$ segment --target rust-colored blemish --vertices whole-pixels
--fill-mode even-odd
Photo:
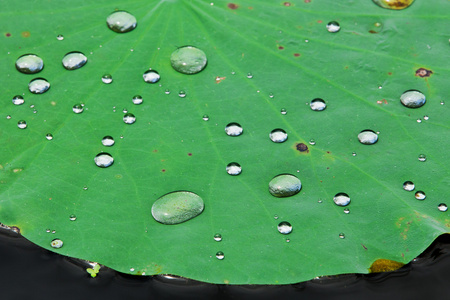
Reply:
[[[161,172],[163,172],[163,173],[167,171],[164,169],[162,169]]]
[[[302,143],[297,143],[296,145],[296,149],[301,152],[304,152],[309,153],[309,150],[306,144]]]
[[[227,7],[228,5],[228,9],[229,8],[233,10],[236,10],[239,6],[236,4],[232,3],[228,3]]]
[[[5,35],[6,37],[10,37],[11,35],[11,33],[6,33]]]
[[[423,68],[420,68],[416,70],[415,75],[416,76],[423,77],[421,78],[426,77],[430,77],[431,74],[433,74],[433,71]]]
[[[291,6],[291,3],[289,2],[284,2],[283,5],[287,7]]]
[[[388,72],[388,75],[391,76],[392,74],[392,72]]]
[[[30,36],[30,32],[29,31],[25,31],[21,33],[22,37],[27,38]]]
[[[302,54],[298,53],[294,53],[294,55],[293,53],[294,57],[298,57]]]
[[[310,3],[312,1],[310,0],[304,0],[305,3]]]
[[[404,266],[404,263],[399,262],[387,259],[376,259],[372,264],[369,269],[370,273],[388,272],[397,270]]]
[[[317,24],[318,23],[320,24],[324,22],[321,20],[317,20]]]
[[[279,51],[280,50],[283,50],[285,48],[282,46],[278,46]]]
[[[192,153],[188,153],[188,156],[192,156]]]
[[[226,79],[226,77],[222,77],[218,76],[215,78],[216,85],[217,84]]]
[[[381,99],[383,100],[379,100],[378,99],[377,104],[381,104],[380,105],[384,103],[384,104],[388,104],[387,100],[385,99]]]
[[[368,250],[368,248],[363,244],[361,244],[364,249],[364,250]]]

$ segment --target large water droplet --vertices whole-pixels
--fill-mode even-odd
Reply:
[[[324,100],[319,98],[315,98],[317,99],[312,100],[310,104],[310,106],[313,111],[323,111],[327,106]]]
[[[230,123],[225,127],[225,131],[228,136],[238,136],[242,134],[243,132],[243,128],[239,125],[241,124],[236,123],[232,122],[234,123]]]
[[[444,203],[440,203],[438,206],[438,210],[442,212],[444,212],[448,210],[448,208],[446,204]]]
[[[103,145],[108,147],[113,146],[115,142],[113,138],[114,137],[109,136],[105,136],[104,138],[103,136],[102,143]]]
[[[366,145],[370,145],[375,144],[378,140],[378,136],[374,131],[370,130],[362,130],[358,135],[359,142]]]
[[[404,9],[410,6],[414,1],[415,0],[373,0],[374,3],[383,8],[397,10]]]
[[[27,128],[27,124],[26,121],[22,120],[18,121],[18,128],[23,129]]]
[[[277,143],[281,143],[286,141],[288,137],[287,133],[282,129],[274,129],[269,135],[270,139],[274,142]]]
[[[241,174],[242,170],[241,166],[237,163],[233,162],[234,163],[229,163],[226,168],[227,174],[235,176]]]
[[[223,260],[224,258],[224,253],[222,251],[218,251],[216,254],[216,258],[220,260]]]
[[[136,118],[133,114],[129,113],[126,113],[123,118],[124,123],[128,124],[132,124],[135,123],[136,119]]]
[[[345,193],[339,193],[335,195],[333,199],[334,203],[339,206],[347,206],[350,202],[351,201],[349,196]]]
[[[65,69],[69,70],[73,70],[78,69],[85,65],[87,61],[87,58],[83,53],[75,51],[74,52],[70,52],[66,54],[62,60],[62,63]]]
[[[193,46],[185,46],[179,48],[173,52],[170,59],[172,67],[177,71],[184,74],[194,74],[198,73],[204,69],[207,63],[207,59],[205,53],[201,50]]]
[[[409,91],[405,91],[400,97],[400,100],[403,105],[409,108],[418,108],[424,105],[426,101],[426,97],[425,96],[422,92],[415,90],[407,90]]]
[[[133,30],[137,25],[137,21],[135,17],[131,14],[125,11],[118,11],[113,13],[108,16],[106,21],[109,28],[115,32],[120,33],[125,33]]]
[[[114,161],[113,157],[108,153],[103,152],[98,154],[97,154],[95,158],[94,159],[96,165],[103,168],[106,168],[112,165]]]
[[[426,160],[427,159],[425,154],[421,154],[418,156],[418,160],[421,162],[425,162]]]
[[[282,108],[280,112],[282,115],[286,115],[287,114],[287,110],[283,108]]]
[[[248,73],[247,74],[247,78],[252,79],[253,78],[253,74],[250,72]]]
[[[64,40],[64,36],[60,34],[58,36],[57,34],[57,38],[56,36],[57,40],[61,40],[59,41]]]
[[[424,200],[426,197],[425,193],[422,191],[417,191],[415,194],[415,198],[418,200]]]
[[[37,94],[41,94],[47,91],[50,87],[50,83],[46,80],[42,78],[37,78],[32,80],[31,80],[28,86],[31,93]]]
[[[161,76],[159,74],[157,71],[151,69],[144,72],[143,77],[144,81],[148,83],[155,83],[159,81]]]
[[[152,207],[152,214],[155,220],[165,225],[178,224],[187,221],[199,215],[204,210],[204,203],[201,197],[194,193],[186,191],[179,191],[166,194],[155,201]]]
[[[77,218],[75,214],[73,214],[69,216],[69,220],[71,221],[75,221]]]
[[[13,104],[16,105],[20,105],[24,103],[25,101],[23,97],[19,95],[17,95],[13,97],[12,100]]]
[[[52,140],[53,139],[53,135],[51,133],[47,133],[49,134],[46,134],[46,139],[48,140]]]
[[[52,248],[56,248],[57,249],[62,247],[63,245],[63,241],[59,239],[56,239],[52,240],[50,244]]]
[[[113,79],[111,75],[110,74],[106,74],[102,76],[102,82],[106,84],[108,84],[112,83]]]
[[[343,233],[339,233],[339,238],[344,239],[345,238],[345,234]]]
[[[290,234],[292,231],[292,226],[289,222],[283,221],[284,222],[280,222],[277,227],[278,231],[283,234]]]
[[[326,26],[326,27],[328,31],[328,32],[335,33],[339,31],[340,30],[340,26],[338,22],[334,21],[329,22]]]
[[[138,95],[135,95],[132,99],[133,104],[138,105],[142,104],[143,102],[143,100],[142,96]]]
[[[218,242],[222,241],[222,237],[221,234],[218,233],[214,235],[214,240]]]
[[[186,92],[182,90],[180,92],[179,90],[178,96],[181,98],[185,98],[186,96]]]
[[[273,196],[278,197],[288,197],[296,194],[300,191],[302,186],[300,180],[296,176],[289,174],[282,174],[274,177],[269,183],[269,191]]]
[[[205,114],[205,116],[204,114],[202,118],[204,121],[208,121],[209,120],[209,116]]]
[[[17,60],[15,64],[17,70],[23,73],[28,74],[34,74],[40,72],[43,68],[44,66],[43,61],[39,56],[32,54],[27,54],[20,56]]]
[[[83,112],[84,110],[84,108],[82,104],[75,104],[72,109],[73,109],[73,112],[77,114],[79,114]]]
[[[413,191],[415,188],[415,186],[413,182],[409,181],[405,181],[403,184],[403,189],[407,191]]]

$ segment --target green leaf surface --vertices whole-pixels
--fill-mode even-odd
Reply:
[[[197,0],[125,1],[2,1],[0,58],[2,90],[0,129],[0,222],[18,227],[26,238],[57,253],[95,261],[129,274],[173,274],[214,283],[249,284],[285,284],[307,280],[316,276],[346,273],[367,273],[374,260],[385,259],[406,263],[423,251],[437,236],[450,230],[449,212],[438,211],[438,204],[448,201],[449,173],[449,104],[443,104],[449,93],[448,32],[450,1],[417,0],[407,9],[395,11],[379,7],[371,1],[268,1],[213,2]],[[204,200],[204,211],[197,217],[177,225],[164,225],[152,218],[151,207],[159,197],[175,191],[190,191]],[[172,69],[169,57],[178,47],[192,45],[206,52],[208,66],[198,74],[186,75]],[[293,174],[301,180],[302,190],[294,196],[278,198],[269,193],[268,183],[279,174]],[[114,10],[125,10],[137,17],[137,27],[128,33],[117,33],[107,28],[106,19]],[[44,60],[44,70],[37,74],[22,74],[14,68],[18,56],[33,52]],[[400,103],[401,93],[414,88],[428,97],[425,106],[411,110]],[[82,51],[89,61],[81,69],[65,70],[61,62],[66,52]],[[48,80],[52,87],[43,95],[28,92],[28,81],[39,76]],[[359,132],[368,129],[379,132],[377,144],[363,145],[357,139]],[[112,167],[98,168],[93,158],[103,151],[115,158]],[[244,134],[232,138],[223,131],[230,121],[241,124]],[[272,143],[268,134],[279,127],[289,135],[284,143]],[[151,67],[162,76],[157,84],[145,83],[142,76]],[[336,206],[332,198],[338,193],[348,193],[352,202],[346,207]],[[322,111],[312,111],[309,104],[315,97],[324,99],[328,107]],[[242,166],[242,174],[230,176],[225,167],[233,161]],[[290,223],[294,230],[288,235],[279,234],[277,226],[282,220]],[[327,32],[326,23],[337,20],[342,28],[336,33]],[[137,117],[134,124],[123,123],[123,108]],[[102,137],[111,135],[116,141],[112,147],[102,146]],[[402,188],[404,181],[412,181],[417,189],[409,193]],[[17,106],[10,101],[16,95],[23,95],[25,104]],[[49,244],[57,237],[65,244],[56,250]],[[142,95],[144,103],[135,106],[131,100],[134,95]],[[76,115],[71,109],[76,104],[84,104],[84,111]],[[112,84],[104,84],[101,79],[106,73],[113,76]],[[426,200],[415,200],[415,191],[425,191]],[[26,130],[16,126],[21,119],[27,122]],[[224,260],[215,258],[218,251],[224,252]],[[222,241],[214,241],[214,234],[221,233]],[[419,162],[418,155],[426,154],[426,161]],[[422,67],[425,78],[415,74]],[[180,91],[187,93],[183,99],[177,95]]]

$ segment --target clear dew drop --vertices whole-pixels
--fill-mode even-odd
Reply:
[[[207,58],[205,53],[201,50],[193,46],[184,46],[175,50],[171,55],[170,61],[173,68],[177,71],[184,74],[195,74],[200,72],[206,67],[207,63]]]
[[[425,104],[426,100],[426,99],[425,95],[421,92],[417,90],[407,90],[409,91],[405,91],[400,97],[400,100],[402,104],[406,107],[411,108],[417,108],[421,107]]]
[[[63,245],[63,241],[59,239],[53,239],[50,244],[52,248],[58,249],[62,247]]]
[[[53,139],[53,135],[51,133],[47,133],[49,134],[46,134],[46,139],[48,140],[52,140]]]
[[[282,174],[274,177],[269,183],[269,191],[273,196],[278,197],[287,197],[292,196],[296,194],[301,190],[302,186],[301,182],[296,176],[289,174]]]
[[[356,152],[352,152],[352,156],[357,156],[357,153]]]
[[[221,234],[218,233],[214,235],[214,240],[218,242],[222,241],[222,237]]]
[[[366,145],[370,145],[375,144],[378,140],[378,134],[371,130],[363,130],[358,134],[358,138],[359,142]]]
[[[43,60],[38,56],[34,54],[26,54],[21,56],[16,60],[16,61],[15,65],[17,70],[21,72],[21,73],[30,74],[34,74],[39,72],[43,70],[44,65]]]
[[[438,206],[438,210],[442,212],[444,212],[448,210],[448,208],[446,204],[444,203],[440,203]]]
[[[219,260],[223,260],[224,258],[225,257],[223,252],[222,251],[218,251],[216,254],[216,258]]]
[[[417,191],[415,194],[415,198],[418,200],[425,200],[426,196],[426,194],[422,191]]]
[[[413,182],[409,181],[405,181],[403,184],[403,189],[406,191],[413,191],[415,188],[415,186]]]
[[[50,88],[50,83],[45,79],[41,78],[37,78],[32,80],[31,80],[28,86],[30,92],[36,94],[41,94],[45,92]]]
[[[243,128],[237,123],[233,122],[228,124],[227,124],[225,128],[225,133],[229,136],[240,136],[243,132]]]
[[[18,128],[23,129],[27,128],[27,124],[26,121],[22,120],[19,120],[17,126],[18,124]]]
[[[113,31],[119,33],[124,33],[129,32],[136,28],[137,24],[137,20],[136,19],[133,15],[125,11],[116,11],[109,15],[106,20],[107,24],[108,27]]]
[[[77,218],[75,214],[73,214],[69,216],[69,220],[71,221],[75,221]]]
[[[133,104],[138,105],[142,104],[143,102],[143,100],[142,96],[138,95],[135,95],[132,99]]]
[[[344,239],[345,238],[345,234],[343,233],[339,233],[339,238]]]
[[[111,75],[110,74],[106,74],[102,76],[102,82],[106,84],[109,84],[113,82],[113,79]]]
[[[52,230],[51,233],[54,234],[56,233],[56,230]]]
[[[156,200],[152,206],[151,212],[154,219],[159,222],[166,225],[178,224],[189,220],[201,214],[204,209],[204,202],[201,197],[194,193],[186,191],[177,191],[164,195]]]
[[[12,98],[12,103],[15,105],[22,105],[25,101],[23,97],[19,95],[17,95]]]
[[[327,106],[324,100],[320,98],[316,98],[311,101],[310,106],[313,111],[321,111],[325,110]]]
[[[333,199],[334,203],[339,206],[346,206],[350,204],[351,200],[349,196],[345,193],[339,193],[335,195]]]
[[[82,104],[75,104],[72,108],[73,112],[77,114],[79,114],[83,112],[84,110],[84,108]]]
[[[166,89],[165,92],[166,95],[169,95],[170,94],[170,90],[168,89]]]
[[[150,83],[156,83],[160,80],[161,76],[160,75],[157,71],[150,69],[143,73],[143,78],[145,82]]]
[[[335,33],[339,31],[340,31],[340,25],[339,23],[335,21],[333,21],[329,22],[326,26],[326,27],[328,31],[328,32]]]
[[[185,98],[186,96],[186,92],[182,90],[180,92],[179,90],[178,96],[181,98]]]
[[[135,123],[136,119],[136,118],[133,114],[129,113],[126,113],[123,117],[123,119],[124,123],[128,124],[132,124]]]
[[[404,9],[410,6],[414,1],[415,0],[373,0],[374,3],[383,8],[395,10],[399,10]]]
[[[280,222],[277,227],[278,231],[282,234],[289,234],[291,233],[293,229],[291,224],[289,222],[283,221],[284,222]]]
[[[202,118],[204,121],[208,121],[209,120],[209,116],[205,114],[205,116],[204,114]]]
[[[95,164],[99,167],[104,168],[110,167],[114,162],[114,160],[112,156],[108,153],[103,152],[98,154],[97,154],[94,159]]]
[[[425,162],[427,159],[425,154],[421,154],[418,156],[418,160],[421,162]]]
[[[237,163],[233,162],[231,163],[229,163],[226,167],[226,172],[230,175],[236,176],[237,175],[241,174],[242,170],[241,166]]]
[[[289,243],[290,241],[290,239],[286,239],[286,242]]]
[[[426,114],[423,118],[425,121],[429,120],[429,118]]]
[[[282,108],[280,112],[282,115],[286,115],[287,114],[287,110],[283,108]]]
[[[8,118],[8,120],[12,118],[11,115],[7,115],[6,118],[7,120]]]
[[[62,63],[65,69],[70,70],[75,70],[80,68],[84,66],[87,62],[87,58],[83,53],[76,51],[72,52],[70,52],[65,55],[62,60]]]
[[[282,143],[286,141],[288,137],[288,134],[282,129],[274,129],[269,135],[270,138],[273,142],[278,143]]]
[[[83,186],[83,190],[86,190],[84,191],[88,190],[88,188],[85,184],[85,186]]]
[[[350,212],[351,211],[347,208],[345,208],[344,211],[345,214],[349,214]]]
[[[440,105],[444,105],[446,103],[444,101],[440,101]]]
[[[423,121],[420,119],[421,118],[417,119],[417,123],[421,123]]]
[[[64,36],[60,34],[59,35],[58,34],[56,38],[58,38],[56,39],[60,41],[64,40]]]
[[[314,139],[310,139],[309,144],[311,145],[315,145],[316,143]]]
[[[275,221],[276,220],[280,217],[279,216],[275,214],[274,217]]]
[[[115,142],[113,138],[114,137],[108,136],[104,136],[102,140],[102,144],[107,147],[109,147],[113,146]]]
[[[269,93],[269,98],[274,98],[274,94],[273,93]]]

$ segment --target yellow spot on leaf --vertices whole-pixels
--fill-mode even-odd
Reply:
[[[395,261],[386,259],[378,259],[374,261],[369,269],[370,273],[376,273],[394,271],[401,268],[404,264],[400,262]]]

